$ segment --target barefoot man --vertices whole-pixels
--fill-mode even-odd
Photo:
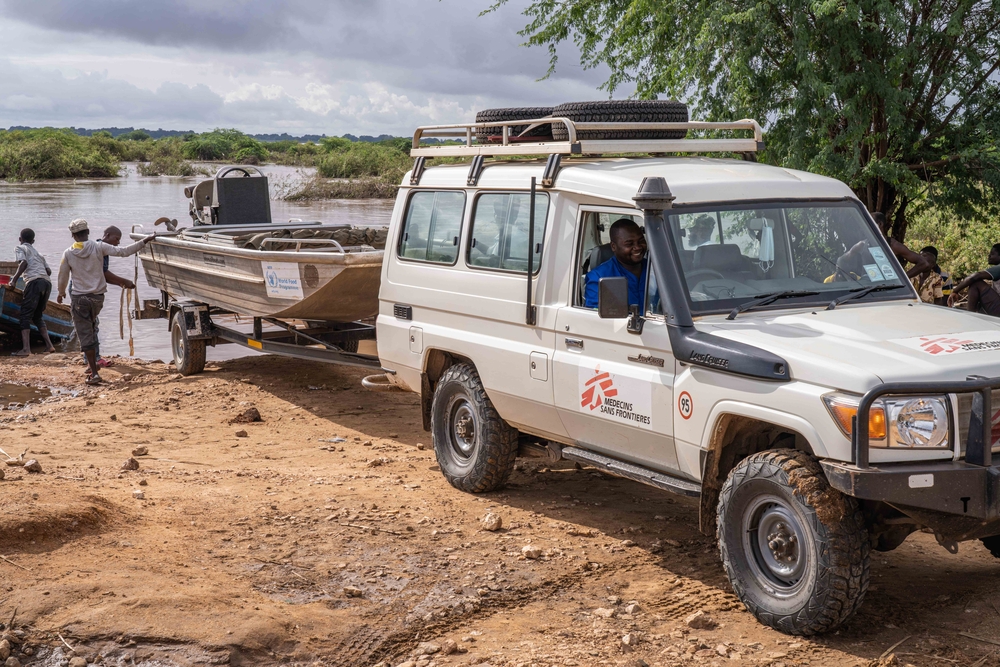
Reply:
[[[47,353],[55,351],[43,319],[43,315],[51,292],[51,271],[46,261],[33,246],[35,234],[32,229],[26,228],[21,231],[19,239],[20,244],[15,251],[15,256],[19,263],[16,273],[12,276],[11,285],[16,286],[19,277],[23,275],[25,280],[20,311],[20,325],[22,336],[22,350],[15,352],[13,356],[30,356],[30,326],[34,323],[45,343]]]
[[[76,333],[87,361],[89,372],[86,380],[87,384],[98,384],[102,381],[99,375],[96,359],[98,316],[103,306],[107,284],[104,274],[104,258],[109,255],[123,257],[135,254],[147,243],[155,237],[155,233],[125,247],[120,247],[101,241],[89,241],[89,228],[86,219],[76,219],[71,222],[69,229],[74,239],[73,245],[64,252],[59,269],[57,303],[63,303],[71,275],[73,280],[71,307]]]

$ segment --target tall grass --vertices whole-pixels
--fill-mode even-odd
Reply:
[[[118,175],[120,170],[119,157],[100,139],[81,137],[69,131],[47,128],[34,130],[0,131],[0,180],[28,180],[66,178],[112,177]]]

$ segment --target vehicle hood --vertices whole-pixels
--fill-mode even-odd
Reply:
[[[966,380],[969,375],[1000,376],[1000,319],[956,309],[904,301],[890,303],[844,304],[834,310],[802,309],[743,314],[731,322],[721,315],[701,319],[695,324],[700,331],[764,349],[785,359],[793,379],[860,394],[883,382]]]

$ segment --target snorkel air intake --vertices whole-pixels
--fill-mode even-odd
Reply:
[[[660,293],[673,352],[678,361],[723,372],[775,381],[789,381],[790,374],[787,362],[774,354],[746,344],[700,332],[695,328],[688,302],[684,280],[676,259],[679,255],[671,245],[675,242],[662,213],[672,208],[675,198],[663,177],[645,177],[633,199],[639,209],[643,211],[645,228],[651,263]]]

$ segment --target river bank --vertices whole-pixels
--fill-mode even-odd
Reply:
[[[36,231],[36,247],[56,272],[63,251],[73,242],[66,228],[71,219],[82,217],[88,220],[97,239],[107,225],[115,224],[127,233],[135,224],[151,231],[153,221],[162,216],[176,218],[182,226],[189,226],[188,202],[183,193],[184,187],[198,182],[200,177],[150,177],[140,174],[136,163],[126,163],[121,177],[114,179],[88,179],[9,183],[0,182],[0,260],[13,260],[19,231],[26,226]],[[268,176],[272,190],[272,220],[296,219],[373,226],[388,224],[394,202],[376,199],[286,201],[280,198],[284,191],[296,189],[315,175],[315,169],[268,165],[261,170]],[[132,323],[136,354],[149,359],[169,360],[171,356],[166,321],[147,320]],[[120,288],[110,286],[106,299],[100,335],[102,350],[109,354],[128,355],[127,325],[124,340],[119,336]],[[110,257],[110,268],[114,273],[132,279],[136,272],[135,259]],[[208,359],[220,360],[248,354],[245,349],[230,345],[209,348]],[[157,299],[161,294],[147,285],[140,266],[137,283],[140,299]],[[20,346],[16,340],[7,348],[0,339],[0,356]]]
[[[871,589],[859,614],[837,633],[817,638],[792,638],[760,626],[728,590],[714,541],[697,533],[697,503],[567,463],[552,465],[522,459],[506,490],[478,497],[458,492],[443,480],[421,425],[418,395],[362,391],[361,370],[266,357],[212,363],[203,375],[182,378],[164,363],[121,363],[107,371],[108,386],[84,388],[77,368],[54,359],[0,360],[0,383],[60,388],[63,394],[0,413],[0,438],[7,453],[38,459],[41,474],[8,465],[0,485],[0,555],[0,623],[14,617],[15,656],[25,665],[62,665],[71,654],[58,635],[96,665],[162,665],[558,665],[879,665],[878,656],[894,645],[900,665],[999,664],[993,645],[965,637],[1000,638],[996,591],[1000,585],[1000,565],[977,543],[965,543],[953,557],[926,535],[917,533],[895,552],[873,556]],[[254,407],[263,421],[240,423],[239,417]],[[489,513],[501,518],[500,529],[482,522]],[[701,610],[712,622],[686,620]],[[121,467],[134,457],[138,470]]]

